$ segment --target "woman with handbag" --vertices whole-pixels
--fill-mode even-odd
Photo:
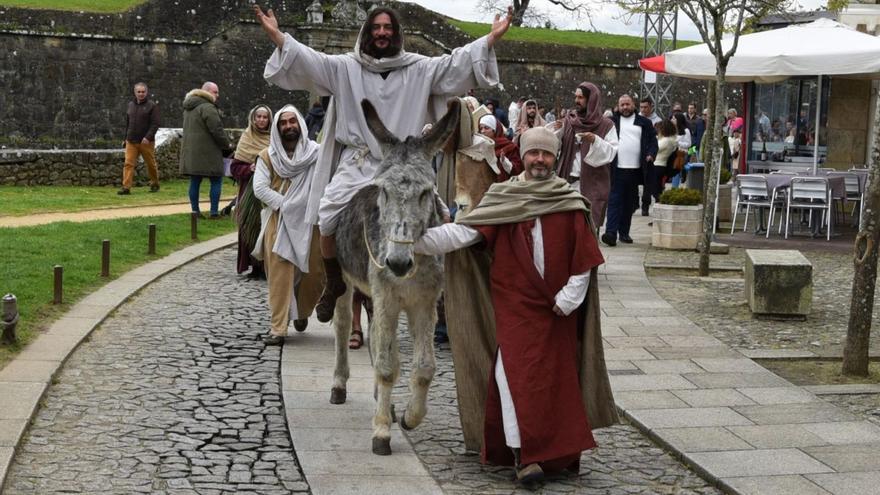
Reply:
[[[673,115],[670,120],[674,126],[676,134],[676,139],[678,147],[674,155],[673,165],[677,173],[672,178],[673,188],[678,188],[683,178],[683,171],[684,167],[687,163],[687,153],[692,143],[691,135],[687,125],[685,117],[683,113],[680,112]]]
[[[677,173],[674,168],[674,153],[678,147],[675,130],[674,126],[670,120],[663,120],[654,125],[657,132],[658,146],[658,152],[653,164],[655,181],[652,185],[652,195],[655,201],[659,203],[659,196],[663,191],[666,181]]]

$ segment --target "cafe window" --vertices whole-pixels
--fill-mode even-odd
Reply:
[[[816,121],[817,90],[818,86],[817,77],[811,78],[793,78],[776,83],[766,84],[758,84],[752,83],[750,88],[751,100],[749,133],[751,135],[748,160],[759,160],[764,148],[767,152],[767,159],[776,161],[796,157],[813,157]],[[829,77],[822,77],[822,88],[821,109],[819,123],[819,160],[823,160],[827,154],[827,135],[826,128],[830,81]]]

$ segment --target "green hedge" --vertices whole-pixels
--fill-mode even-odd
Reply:
[[[668,189],[660,195],[660,204],[688,206],[700,205],[701,201],[701,192],[695,189],[683,188]]]

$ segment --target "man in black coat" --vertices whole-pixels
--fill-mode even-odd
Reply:
[[[612,180],[605,233],[601,237],[602,242],[610,246],[615,246],[618,239],[626,244],[634,241],[629,235],[633,211],[632,205],[638,202],[638,184],[645,182],[645,171],[653,169],[652,163],[658,148],[656,133],[650,120],[636,113],[633,98],[625,93],[618,100],[618,112],[612,118],[619,135],[619,144],[617,157],[612,167]]]

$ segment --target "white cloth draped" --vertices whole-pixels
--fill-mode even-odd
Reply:
[[[309,253],[311,244],[312,228],[305,215],[320,146],[315,142],[308,139],[306,122],[300,113],[293,105],[287,105],[275,114],[271,131],[269,153],[270,164],[265,163],[262,158],[258,158],[254,178],[254,195],[266,205],[262,213],[262,226],[256,249],[253,255],[259,259],[262,255],[261,247],[267,222],[272,211],[277,211],[279,215],[276,239],[272,249],[274,253],[297,266],[301,272],[307,273],[309,268]],[[294,112],[299,122],[301,134],[293,154],[289,155],[284,148],[278,129],[278,121],[281,114]],[[271,188],[270,165],[279,177],[289,181],[285,190],[276,191]]]

